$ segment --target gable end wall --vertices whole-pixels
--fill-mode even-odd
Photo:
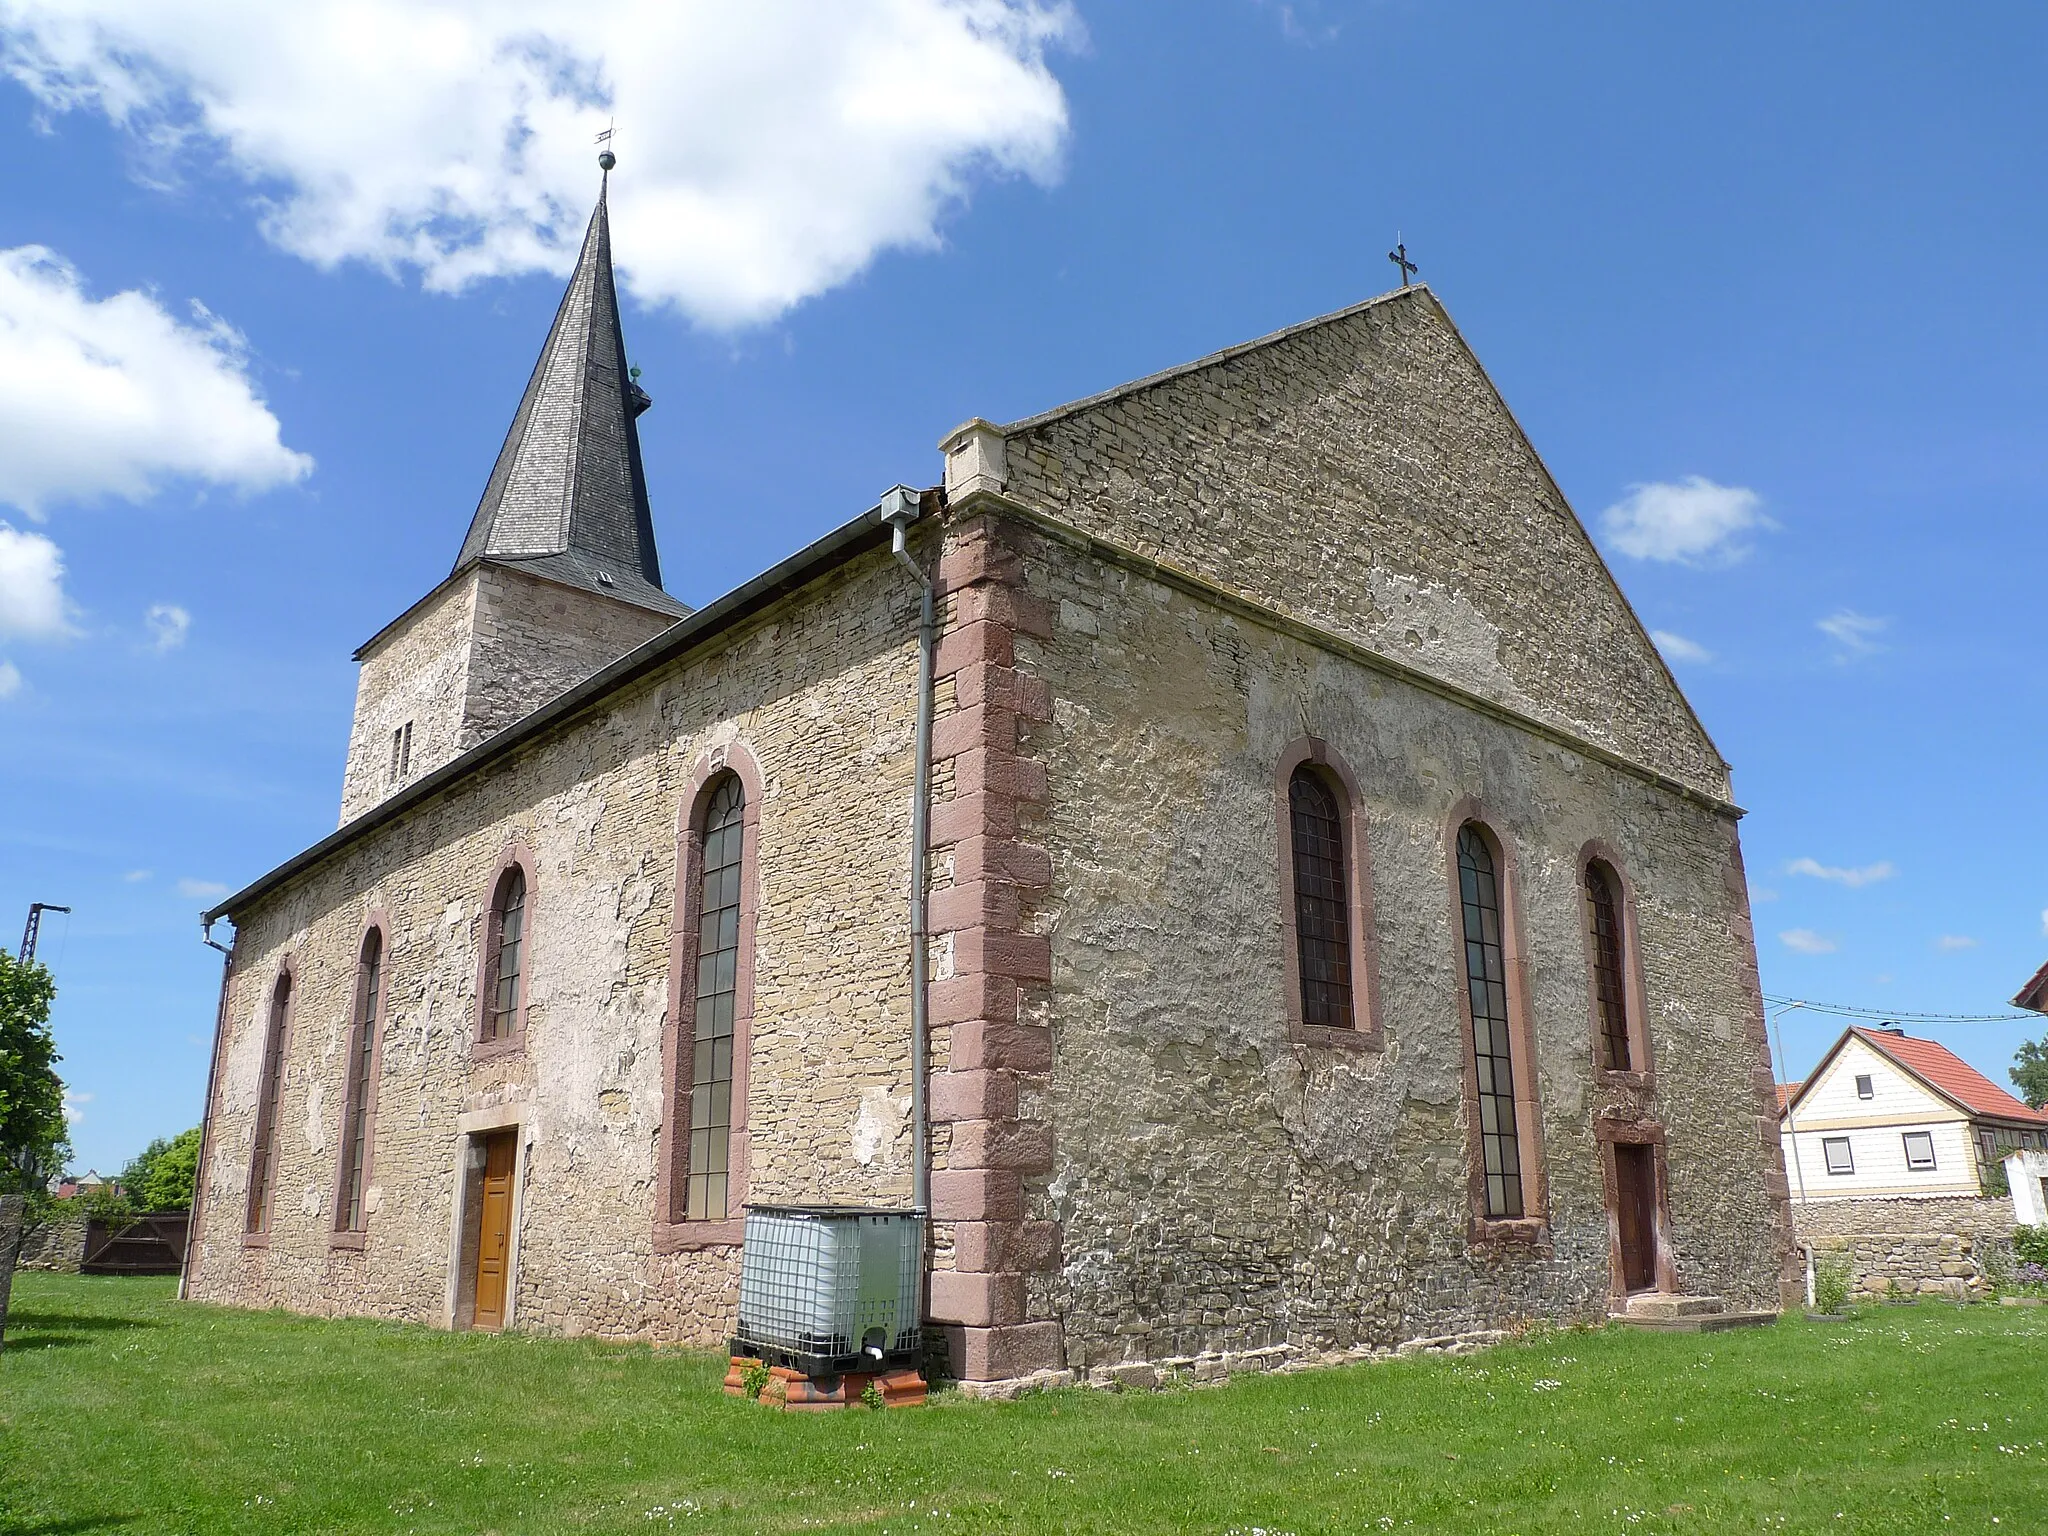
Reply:
[[[1052,517],[1272,606],[1451,683],[1549,722],[1718,799],[1728,797],[1728,771],[1541,463],[1435,298],[1420,288],[1107,397],[1005,430],[1006,494]]]

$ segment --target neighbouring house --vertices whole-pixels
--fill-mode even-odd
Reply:
[[[51,1190],[53,1198],[62,1200],[92,1195],[103,1191],[112,1194],[119,1194],[123,1191],[118,1181],[103,1178],[94,1170],[88,1170],[83,1176],[65,1175],[55,1182]]]
[[[1779,1120],[1785,1160],[1796,1198],[1813,1201],[1853,1198],[1972,1197],[1998,1190],[2003,1160],[2012,1150],[2048,1148],[2048,1114],[2032,1109],[1936,1042],[1910,1036],[1896,1026],[1848,1028],[1803,1083],[1790,1085]]]
[[[626,366],[603,200],[452,573],[365,644],[338,829],[219,905],[236,929],[219,1014],[186,1294],[246,1305],[715,1345],[732,1329],[747,1202],[929,1205],[927,1316],[965,1380],[995,1383],[1225,1351],[1350,1349],[1539,1320],[1598,1319],[1639,1292],[1717,1294],[1735,1308],[1775,1309],[1797,1277],[1730,773],[1582,527],[1437,297],[1418,285],[1008,426],[974,419],[941,441],[941,484],[889,494],[760,577],[692,612],[663,589],[638,446],[647,399]]]

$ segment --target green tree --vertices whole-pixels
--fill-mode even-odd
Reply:
[[[187,1211],[192,1205],[202,1129],[194,1127],[173,1138],[156,1138],[124,1168],[119,1181],[139,1211]]]
[[[58,1058],[48,1020],[55,987],[48,971],[36,963],[22,964],[6,951],[0,949],[0,1342],[4,1342],[5,1322],[14,1266],[25,1228],[46,1220],[50,1178],[60,1171],[69,1149],[63,1110],[63,1086],[54,1069]]]
[[[2027,1104],[2037,1108],[2048,1107],[2048,1037],[2043,1040],[2023,1042],[2015,1053],[2014,1063],[2009,1070],[2009,1077]]]

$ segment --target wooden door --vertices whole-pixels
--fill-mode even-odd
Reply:
[[[1624,1290],[1632,1292],[1656,1287],[1656,1199],[1654,1150],[1650,1145],[1618,1144],[1614,1146],[1618,1235]]]
[[[485,1139],[485,1165],[480,1198],[480,1223],[475,1290],[474,1327],[495,1332],[504,1326],[511,1231],[513,1182],[517,1132],[504,1132]]]

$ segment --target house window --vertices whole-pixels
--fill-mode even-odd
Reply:
[[[365,938],[359,962],[353,1028],[349,1045],[342,1125],[341,1182],[335,1207],[336,1231],[361,1231],[365,1225],[363,1203],[370,1123],[375,1086],[372,1072],[379,1025],[383,967],[383,935],[373,927]]]
[[[283,1074],[287,1024],[293,979],[288,972],[279,976],[273,991],[267,1024],[252,1155],[246,1228],[250,1234],[265,1234],[269,1228],[269,1198],[275,1182],[278,1153],[276,1122]]]
[[[1466,976],[1473,1035],[1478,1114],[1488,1217],[1502,1219],[1520,1218],[1524,1212],[1523,1184],[1518,1146],[1510,1022],[1507,997],[1500,888],[1496,862],[1486,838],[1476,825],[1468,823],[1458,833],[1458,857]]]
[[[692,1046],[685,1220],[722,1220],[729,1215],[734,1029],[737,994],[743,866],[745,793],[738,776],[727,773],[712,790],[702,829],[694,1019]]]
[[[394,785],[400,783],[409,775],[411,750],[413,734],[413,722],[407,721],[392,732],[391,752],[388,781]]]
[[[486,1042],[511,1038],[518,1031],[523,994],[524,930],[526,923],[527,885],[524,870],[516,864],[502,874],[495,893],[489,930],[490,961],[483,991],[484,1013],[481,1037]]]
[[[1855,1172],[1849,1138],[1844,1137],[1823,1138],[1823,1149],[1827,1172],[1832,1175],[1849,1175]]]
[[[1903,1143],[1907,1168],[1914,1170],[1933,1170],[1936,1166],[1935,1151],[1931,1132],[1904,1132]]]
[[[1855,1076],[1855,1086],[1857,1097],[1861,1100],[1870,1100],[1874,1098],[1874,1083],[1871,1075],[1864,1074]]]
[[[1350,889],[1345,860],[1343,815],[1335,792],[1321,776],[1305,764],[1294,770],[1289,786],[1296,938],[1303,1024],[1346,1029],[1354,1026],[1349,915]]]
[[[1594,993],[1600,1028],[1601,1064],[1608,1071],[1629,1071],[1632,1067],[1623,966],[1623,931],[1615,875],[1597,859],[1586,864],[1584,878],[1590,924]]]

